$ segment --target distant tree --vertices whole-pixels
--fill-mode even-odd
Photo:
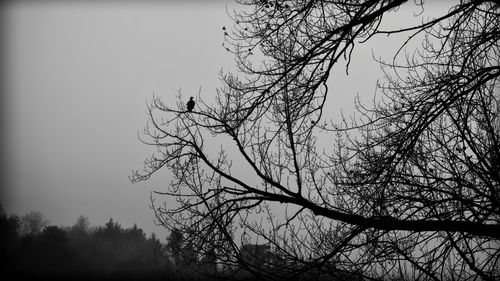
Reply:
[[[43,229],[43,230],[40,237],[44,240],[47,241],[58,243],[64,243],[68,240],[67,233],[63,230],[60,228],[56,226],[48,226]]]
[[[82,215],[78,217],[76,223],[72,226],[71,231],[79,235],[86,234],[90,231],[90,224],[88,218]]]
[[[124,242],[123,235],[124,231],[120,225],[111,218],[103,227],[99,227],[93,235],[93,237],[97,243],[95,244],[99,245],[98,250],[99,255],[95,260],[100,260],[99,265],[100,263],[103,271],[112,272],[116,267],[122,256],[124,247]]]
[[[6,216],[6,213],[4,208],[3,205],[0,204],[0,216]]]
[[[284,259],[267,272],[255,268],[255,273],[278,278],[292,277],[307,271],[321,272],[335,278],[351,276],[373,280],[498,280],[500,276],[500,101],[499,93],[500,57],[499,4],[495,1],[454,1],[452,7],[436,17],[392,30],[383,29],[382,19],[391,13],[397,15],[405,0],[363,1],[283,1],[241,0],[242,9],[234,15],[233,33],[225,28],[226,48],[236,56],[239,74],[222,74],[223,86],[218,90],[213,106],[199,98],[196,112],[185,114],[182,96],[176,106],[153,99],[145,142],[157,147],[157,153],[145,161],[145,170],[131,175],[134,182],[145,180],[162,168],[169,168],[174,176],[169,190],[156,193],[175,197],[179,205],[171,209],[155,206],[156,217],[168,228],[183,230],[194,249],[204,249],[208,238],[216,237],[223,249],[215,254],[226,263],[244,263],[231,225],[236,225],[244,233],[270,245],[271,251]],[[357,114],[339,121],[327,119],[326,100],[332,98],[327,78],[343,62],[347,72],[354,51],[376,36],[403,35],[408,37],[390,62],[380,61],[385,78],[378,85],[372,106],[356,101]],[[416,15],[428,6],[421,1],[411,1]],[[403,52],[410,42],[420,43],[414,52]]]
[[[26,278],[57,277],[61,277],[71,272],[72,268],[73,256],[68,246],[68,235],[64,230],[56,226],[46,226],[38,235],[30,234],[23,237],[21,251],[21,257],[17,266],[17,274],[21,274],[20,279]]]
[[[122,235],[123,231],[121,225],[116,222],[115,223],[111,217],[108,222],[95,233],[96,236],[101,237],[105,239],[116,240],[116,241],[120,239]]]
[[[72,258],[67,247],[68,237],[67,233],[59,227],[55,226],[46,226],[38,238],[41,241],[37,242],[42,246],[42,250],[41,254],[45,260],[49,267],[51,267],[55,271],[61,271],[67,268],[69,263]]]
[[[99,271],[100,268],[103,267],[102,263],[106,263],[101,259],[102,241],[93,235],[94,233],[94,229],[100,229],[96,227],[91,228],[87,217],[79,216],[76,221],[75,224],[68,228],[68,245],[74,256],[74,264],[72,268],[75,274],[91,274]]]
[[[166,250],[167,248],[168,255],[173,261],[176,265],[181,265],[185,263],[183,251],[184,243],[184,236],[182,232],[178,229],[172,229],[168,238],[167,239]]]
[[[4,213],[0,213],[0,256],[9,258],[3,260],[1,267],[4,267],[4,271],[10,271],[18,262],[19,257],[20,241],[19,233],[20,221],[19,217],[15,215],[10,215],[8,216]]]
[[[242,260],[249,264],[253,267],[262,269],[266,264],[271,262],[271,250],[269,245],[247,244],[246,245],[242,245],[240,249]]]
[[[146,240],[146,236],[142,229],[137,227],[137,226],[135,223],[132,228],[126,229],[124,233],[125,238],[138,243],[144,243]]]
[[[12,241],[17,240],[19,236],[20,220],[19,216],[13,215],[7,216],[6,214],[2,214],[1,216],[0,214],[0,235],[2,243],[8,243]]]
[[[41,233],[41,232],[45,226],[49,223],[41,212],[36,211],[32,211],[21,217],[20,233],[23,235],[28,235],[26,234],[35,235]]]

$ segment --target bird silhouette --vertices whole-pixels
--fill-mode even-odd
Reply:
[[[195,104],[195,100],[194,102],[193,97],[190,97],[190,99],[187,103],[187,111],[191,112],[194,108]]]

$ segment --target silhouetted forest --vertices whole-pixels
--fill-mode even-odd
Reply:
[[[0,280],[122,280],[126,281],[135,280],[242,280],[258,280],[257,277],[242,267],[235,265],[230,266],[216,261],[213,255],[204,254],[191,246],[186,234],[179,230],[171,231],[164,244],[153,234],[149,237],[136,225],[130,228],[124,228],[111,218],[104,226],[91,226],[87,217],[80,216],[72,226],[51,226],[42,213],[34,211],[22,216],[14,214],[7,215],[0,206],[0,254],[3,259],[0,269]],[[241,259],[256,269],[273,270],[270,266],[276,258],[271,252],[269,246],[248,244],[241,246],[242,255]]]
[[[162,245],[153,233],[148,239],[141,228],[135,225],[130,228],[124,228],[117,222],[111,219],[103,226],[91,227],[87,218],[80,216],[74,225],[67,227],[61,227],[47,224],[40,212],[31,212],[23,216],[8,215],[1,211],[0,218],[0,251],[3,258],[1,273],[1,280],[37,280],[45,278],[68,280],[159,280],[166,271],[166,259],[161,256]]]

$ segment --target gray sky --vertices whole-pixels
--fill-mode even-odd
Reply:
[[[41,211],[53,225],[72,225],[79,215],[88,216],[92,225],[102,225],[111,217],[127,228],[136,223],[148,233],[157,232],[163,240],[165,233],[153,224],[153,212],[148,208],[150,191],[169,185],[168,171],[164,171],[147,182],[133,185],[128,180],[131,170],[141,168],[143,159],[153,151],[139,142],[136,136],[144,127],[147,121],[146,106],[154,93],[170,102],[181,87],[185,96],[196,95],[201,85],[203,97],[212,96],[219,84],[218,75],[220,68],[233,68],[233,57],[222,48],[223,37],[222,26],[231,26],[224,1],[205,1],[210,3],[179,4],[183,1],[140,1],[136,4],[131,1],[23,1],[1,5],[2,29],[2,135],[2,185],[1,203],[8,213],[24,214],[32,210]],[[342,107],[348,111],[356,93],[371,95],[374,91],[376,78],[380,78],[379,67],[370,59],[372,47],[377,54],[388,53],[387,38],[380,38],[362,51],[355,51],[350,75],[345,77],[343,70],[332,74],[330,107],[335,111]],[[393,21],[404,21],[406,17],[400,16]]]
[[[144,184],[130,184],[128,178],[132,169],[141,168],[142,162],[152,151],[140,143],[136,137],[146,123],[146,105],[154,93],[170,101],[181,87],[187,95],[197,92],[201,85],[203,92],[214,92],[218,85],[218,74],[221,67],[232,65],[232,59],[221,46],[223,39],[222,26],[229,23],[224,2],[215,1],[209,5],[193,5],[156,1],[134,4],[130,1],[113,2],[83,1],[68,3],[61,1],[26,1],[2,5],[2,37],[3,91],[2,108],[5,119],[2,134],[2,145],[8,157],[2,157],[2,169],[6,176],[1,202],[8,213],[24,214],[31,210],[42,211],[51,223],[58,225],[72,225],[80,214],[88,216],[92,225],[103,225],[111,216],[127,228],[135,222],[149,233],[154,230],[153,215],[148,206],[150,191],[168,184],[167,170],[163,179],[159,176]]]

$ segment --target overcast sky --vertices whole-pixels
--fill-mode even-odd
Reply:
[[[208,5],[156,1],[134,4],[130,1],[107,1],[103,4],[98,1],[79,1],[72,3],[61,1],[23,1],[2,6],[3,81],[6,92],[2,99],[5,122],[2,130],[3,146],[7,154],[2,167],[8,179],[1,202],[7,212],[23,214],[31,210],[41,211],[51,223],[58,225],[72,225],[79,215],[86,215],[94,225],[100,225],[112,217],[127,227],[136,222],[149,233],[153,230],[153,215],[148,207],[150,191],[170,181],[157,177],[144,184],[130,184],[128,178],[132,169],[141,168],[142,162],[152,151],[140,143],[136,137],[146,123],[146,106],[153,94],[171,99],[181,87],[186,93],[198,92],[200,85],[205,92],[214,92],[218,85],[218,74],[221,67],[232,64],[232,59],[221,46],[223,38],[222,27],[229,22],[223,1],[215,1]]]
[[[154,94],[172,102],[177,90],[182,89],[185,96],[196,95],[201,85],[203,97],[210,97],[220,85],[218,78],[220,68],[233,68],[233,57],[222,48],[223,37],[222,26],[232,25],[226,13],[226,1],[186,1],[193,4],[177,1],[106,1],[22,1],[2,5],[0,15],[2,27],[2,123],[2,183],[1,204],[8,213],[24,214],[32,210],[41,211],[53,225],[72,225],[79,215],[88,216],[92,225],[102,225],[111,217],[127,228],[136,223],[148,233],[155,231],[163,239],[166,233],[153,225],[153,212],[148,208],[150,191],[167,186],[170,181],[167,170],[145,183],[131,184],[128,178],[132,169],[141,169],[143,159],[153,151],[139,142],[136,135],[141,132],[147,121],[146,106]],[[373,94],[376,80],[380,75],[378,67],[370,58],[372,48],[378,54],[387,52],[387,38],[381,38],[363,51],[356,51],[350,75],[332,74],[332,110],[342,107],[347,110],[356,93],[367,95]]]

